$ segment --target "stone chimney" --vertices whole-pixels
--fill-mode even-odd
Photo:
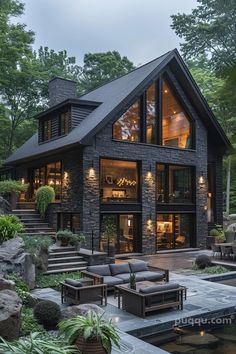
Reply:
[[[51,107],[67,99],[76,97],[76,82],[72,80],[62,78],[58,77],[56,77],[49,81],[49,106]]]

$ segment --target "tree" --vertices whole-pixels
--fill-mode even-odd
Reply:
[[[109,51],[105,53],[89,53],[84,55],[84,64],[81,70],[79,81],[78,89],[80,93],[92,90],[101,85],[107,82],[127,73],[134,68],[133,64],[126,56],[122,57],[117,51]]]
[[[182,14],[172,15],[172,24],[171,26],[179,37],[185,40],[181,45],[181,49],[185,59],[192,59],[194,60],[206,54],[209,60],[209,65],[218,72],[221,72],[235,65],[236,59],[236,4],[235,0],[197,0],[200,5],[193,9],[191,14]]]

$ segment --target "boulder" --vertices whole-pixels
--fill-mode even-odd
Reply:
[[[21,300],[18,296],[16,292],[7,289],[0,291],[0,336],[7,340],[13,340],[19,338],[20,328],[20,316],[22,304]]]
[[[37,304],[41,301],[43,300],[39,298],[35,295],[31,293],[28,293],[25,300],[26,305],[31,308],[34,308],[36,304]]]
[[[236,234],[236,222],[231,224],[227,227],[226,232],[235,232]]]
[[[8,201],[6,200],[1,196],[0,197],[0,215],[8,214],[11,210],[11,207]]]
[[[6,279],[0,276],[0,291],[8,289],[11,290],[13,290],[14,292],[15,288],[15,283],[13,281],[9,280]]]
[[[101,315],[105,312],[103,309],[98,306],[94,304],[83,304],[79,305],[76,305],[67,307],[63,309],[62,310],[62,319],[67,319],[75,317],[78,315],[82,315],[85,316],[89,311],[93,311]]]
[[[21,237],[16,237],[12,239],[2,243],[0,249],[0,265],[1,273],[4,275],[15,273],[17,273],[21,275],[30,288],[33,288],[35,283],[35,268],[32,256],[25,252],[24,247],[24,243]]]
[[[228,217],[228,219],[234,221],[232,220],[236,220],[236,214],[230,214]]]

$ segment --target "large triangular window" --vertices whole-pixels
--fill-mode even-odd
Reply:
[[[191,148],[191,123],[189,118],[185,112],[182,106],[179,102],[170,86],[169,85],[166,80],[163,80],[162,87],[162,145],[180,148],[184,149]]]
[[[136,142],[140,141],[140,105],[139,101],[136,101],[113,125],[113,138],[118,140]]]

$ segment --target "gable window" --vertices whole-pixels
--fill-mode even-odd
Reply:
[[[64,112],[59,115],[59,133],[58,135],[60,136],[68,134],[69,130],[69,112]]]
[[[113,138],[118,140],[136,142],[140,141],[140,102],[136,101],[113,125]]]
[[[156,116],[156,85],[155,83],[150,86],[146,92],[146,143],[151,144],[157,144],[157,137]]]
[[[129,142],[137,142],[160,145],[182,149],[189,149],[193,147],[193,123],[185,111],[168,82],[164,79],[161,78],[151,84],[140,98],[113,124],[113,139]]]
[[[42,123],[42,141],[47,141],[51,139],[52,137],[52,124],[51,120],[47,120],[43,122]]]
[[[194,183],[192,183],[193,179],[193,168],[189,166],[173,165],[169,165],[157,164],[157,203],[172,203],[170,204],[181,203],[186,204],[193,203],[193,198],[194,192],[193,187]]]
[[[162,87],[162,145],[180,148],[184,149],[191,147],[191,127],[189,119],[184,111],[183,107],[181,105],[178,101],[173,92],[173,91],[165,80],[163,80]]]

